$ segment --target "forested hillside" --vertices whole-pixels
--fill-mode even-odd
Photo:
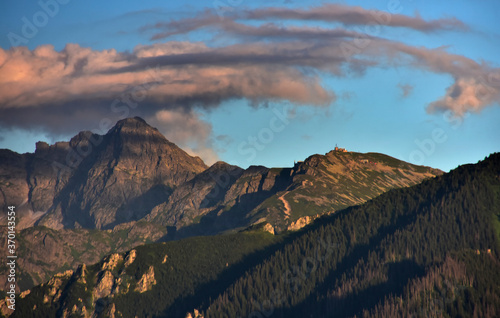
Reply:
[[[271,235],[257,226],[236,234],[192,238],[175,242],[145,245],[123,254],[112,254],[96,265],[80,267],[77,271],[56,276],[47,283],[33,288],[30,293],[19,298],[16,311],[12,317],[36,316],[157,317],[327,317],[496,317],[500,314],[500,154],[494,154],[478,164],[461,166],[449,173],[412,187],[393,190],[363,204],[321,218],[299,231],[280,235]]]
[[[237,280],[204,311],[205,317],[352,317],[431,316],[458,317],[497,317],[500,313],[499,219],[500,215],[500,154],[495,154],[478,164],[459,167],[450,173],[410,188],[391,191],[361,206],[348,209],[331,217],[323,218],[301,236]]]

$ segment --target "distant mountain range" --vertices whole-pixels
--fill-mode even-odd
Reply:
[[[18,306],[12,317],[92,317],[282,317],[499,317],[500,308],[500,154],[496,153],[478,164],[462,166],[448,173],[413,186],[391,190],[363,204],[347,208],[329,215],[325,215],[298,231],[272,235],[266,228],[266,223],[259,223],[239,232],[144,245],[120,254],[110,254],[92,266],[82,265],[75,269],[56,275],[47,282],[19,295]],[[316,177],[326,172],[320,166],[329,158],[345,158],[335,154],[310,157],[303,165],[316,168]],[[375,155],[383,166],[390,165],[381,161],[387,156]],[[280,204],[283,189],[274,194]],[[293,168],[290,175],[302,170]],[[348,154],[356,158],[362,154]],[[349,158],[351,165],[358,162]]]
[[[279,230],[285,230],[300,218],[333,211],[368,200],[392,188],[408,186],[418,183],[427,178],[442,174],[440,170],[409,164],[381,154],[332,151],[325,155],[314,155],[290,168],[271,168],[252,166],[245,170],[220,161],[208,168],[200,158],[189,155],[139,117],[121,120],[104,136],[85,131],[78,134],[68,142],[59,142],[54,145],[38,142],[35,153],[20,154],[7,150],[0,150],[0,205],[5,212],[7,205],[15,205],[23,216],[20,228],[41,225],[56,229],[66,228],[110,229],[120,224],[143,219],[179,229],[200,222],[211,233],[240,226],[247,226],[257,221],[267,220]]]
[[[0,205],[4,214],[8,205],[15,205],[21,218],[17,229],[24,229],[19,236],[20,251],[19,270],[22,274],[19,287],[23,290],[43,282],[57,272],[75,268],[82,263],[93,264],[106,254],[125,251],[144,243],[177,239],[198,235],[209,235],[242,230],[250,227],[261,226],[269,232],[276,234],[300,229],[318,217],[367,201],[391,189],[412,186],[426,179],[441,175],[442,171],[433,168],[413,165],[382,154],[332,151],[324,155],[314,155],[288,168],[272,168],[253,166],[245,169],[222,162],[207,167],[201,159],[189,155],[139,117],[120,120],[105,136],[97,135],[87,131],[79,133],[68,142],[59,142],[51,146],[39,141],[35,153],[18,154],[9,150],[0,150]],[[5,276],[0,274],[0,285],[5,282]]]

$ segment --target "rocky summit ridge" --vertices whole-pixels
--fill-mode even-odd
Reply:
[[[318,217],[367,201],[391,189],[411,186],[441,174],[440,170],[410,164],[382,154],[353,152],[333,150],[323,155],[316,154],[287,168],[269,168],[262,166],[251,166],[245,169],[220,161],[209,167],[199,158],[191,156],[169,141],[156,129],[147,124],[143,119],[137,117],[121,120],[103,136],[87,131],[81,132],[67,142],[58,142],[52,145],[40,141],[34,153],[19,154],[6,149],[0,150],[0,207],[5,214],[8,205],[14,205],[20,217],[18,224],[21,259],[19,270],[23,274],[19,285],[24,289],[44,281],[58,271],[76,268],[77,264],[94,262],[105,254],[125,251],[144,243],[236,231],[252,227],[260,227],[273,234],[300,229]],[[5,215],[0,214],[0,224],[5,224]],[[0,276],[0,284],[6,283],[5,277]]]
[[[52,145],[39,141],[35,153],[18,154],[9,150],[0,150],[0,205],[5,212],[8,205],[15,205],[21,218],[18,229],[38,224],[55,229],[66,228],[111,229],[118,225],[141,220],[157,223],[179,231],[176,235],[210,234],[267,221],[278,231],[295,228],[305,220],[298,220],[306,216],[312,219],[318,215],[364,202],[390,189],[414,185],[427,178],[442,174],[440,170],[410,164],[382,154],[370,153],[366,154],[335,150],[323,155],[313,155],[289,168],[269,168],[261,166],[250,166],[247,170],[220,161],[209,167],[198,157],[191,156],[169,141],[157,130],[138,117],[122,119],[103,136],[88,131],[80,132],[68,142],[59,142]]]
[[[25,220],[19,227],[26,227],[35,223],[57,229],[62,228],[110,228],[118,224],[139,219],[146,214],[157,204],[167,200],[173,189],[208,168],[200,158],[191,156],[165,138],[157,129],[150,126],[140,117],[122,119],[103,136],[86,132],[79,133],[68,142],[61,142],[51,145],[42,142],[38,143],[35,153],[22,155],[6,150],[0,151],[0,185],[1,197],[0,206],[16,205]]]

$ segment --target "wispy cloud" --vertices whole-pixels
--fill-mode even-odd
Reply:
[[[213,28],[219,34],[234,36],[239,40],[228,45],[210,46],[200,42],[168,42],[136,47],[132,52],[119,52],[115,50],[98,51],[69,43],[61,52],[46,44],[31,51],[25,47],[17,47],[6,50],[0,49],[0,125],[7,128],[39,128],[54,134],[74,132],[78,129],[91,127],[103,117],[123,117],[138,114],[164,127],[163,132],[175,142],[192,148],[216,159],[211,152],[211,126],[197,115],[197,110],[214,108],[226,101],[245,98],[252,105],[264,104],[268,101],[288,101],[294,104],[322,107],[336,102],[335,88],[324,83],[324,74],[338,77],[361,76],[370,68],[379,67],[406,66],[450,76],[454,82],[443,93],[443,97],[425,106],[429,112],[450,110],[459,115],[472,111],[477,111],[500,102],[500,69],[485,62],[479,62],[464,56],[450,53],[444,48],[432,48],[418,47],[377,36],[371,36],[336,25],[332,28],[283,25],[264,21],[270,19],[337,22],[341,25],[366,25],[377,24],[389,27],[404,27],[427,33],[436,31],[467,30],[467,26],[453,17],[427,21],[419,16],[392,15],[384,20],[376,11],[342,5],[324,5],[307,9],[269,8],[241,11],[223,19],[207,11],[192,18],[157,24],[147,27],[157,32],[154,38],[159,39],[207,27]],[[191,133],[173,132],[179,122],[186,122]],[[403,97],[409,96],[412,86],[400,84]],[[246,24],[250,20],[261,20],[263,24]],[[68,119],[78,117],[78,125]],[[356,50],[345,50],[352,46]]]
[[[385,12],[377,10],[372,10],[357,6],[351,6],[343,4],[325,4],[320,6],[307,9],[273,8],[268,8],[253,10],[248,10],[241,14],[241,17],[248,19],[279,19],[316,21],[339,22],[345,25],[385,25],[393,27],[403,27],[425,32],[430,32],[444,30],[467,30],[468,28],[463,22],[455,18],[444,18],[426,21],[418,15],[414,16],[410,16]]]
[[[214,150],[214,146],[212,140],[212,125],[203,121],[197,113],[193,111],[186,111],[182,109],[176,110],[159,110],[154,116],[147,118],[148,123],[158,128],[161,133],[168,139],[178,144],[183,145],[184,150],[191,154],[200,156],[209,166],[219,160],[217,153]]]
[[[441,31],[464,31],[469,29],[465,23],[455,18],[444,18],[432,20],[425,20],[417,14],[416,16],[410,16],[399,14],[392,14],[383,11],[366,9],[362,7],[339,4],[325,4],[320,6],[304,9],[292,9],[284,7],[272,7],[250,10],[242,10],[228,14],[222,19],[212,11],[207,10],[195,17],[154,24],[142,28],[143,31],[150,29],[160,30],[151,39],[156,40],[166,38],[174,35],[187,33],[203,28],[218,28],[236,33],[246,34],[249,29],[244,27],[234,21],[256,20],[260,21],[271,20],[289,20],[335,22],[345,26],[364,25],[377,25],[407,28],[426,33]]]
[[[401,89],[401,95],[403,98],[407,98],[412,92],[414,88],[415,87],[409,84],[405,84],[399,83],[397,87]]]

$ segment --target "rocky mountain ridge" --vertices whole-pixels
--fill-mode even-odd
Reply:
[[[140,219],[152,209],[155,205],[167,200],[173,188],[189,180],[207,168],[200,158],[190,156],[141,119],[137,117],[120,120],[104,137],[90,132],[82,132],[72,138],[70,142],[60,142],[51,146],[42,142],[37,143],[37,148],[34,154],[21,155],[2,149],[0,165],[0,190],[2,194],[0,206],[15,205],[24,219],[19,228],[27,227],[34,223],[56,229],[65,228],[111,228],[115,225]]]
[[[290,168],[270,168],[254,165],[245,170],[220,161],[208,168],[200,158],[191,156],[169,141],[140,117],[121,120],[103,136],[86,131],[79,133],[68,142],[58,142],[52,146],[40,141],[34,154],[18,154],[8,150],[0,150],[0,205],[5,212],[7,205],[15,205],[21,218],[18,228],[22,229],[36,224],[56,229],[66,228],[111,229],[117,225],[142,219],[157,222],[174,230],[184,229],[177,234],[182,237],[192,233],[211,234],[237,227],[244,227],[267,220],[278,230],[284,230],[300,218],[334,211],[355,204],[359,204],[392,188],[409,186],[443,173],[436,169],[412,165],[381,154],[332,151],[324,155],[314,155]]]
[[[0,150],[0,205],[5,212],[7,205],[15,205],[21,218],[18,227],[21,247],[19,251],[22,260],[19,265],[21,291],[43,282],[57,272],[75,268],[82,263],[91,263],[106,254],[124,251],[144,243],[170,240],[199,235],[212,235],[262,225],[265,230],[273,234],[300,229],[322,215],[329,214],[349,206],[361,204],[391,189],[410,186],[441,174],[439,170],[410,164],[382,154],[332,151],[324,155],[314,155],[288,168],[269,168],[261,166],[251,166],[245,169],[222,162],[207,167],[199,158],[190,156],[166,139],[155,129],[139,118],[129,118],[119,122],[104,136],[82,131],[68,142],[59,142],[51,146],[40,141],[34,154],[19,154],[6,150]],[[0,275],[0,284],[6,283],[5,275]]]
[[[172,316],[179,317],[217,316],[225,317],[277,315],[287,317],[304,317],[311,313],[319,317],[338,315],[343,317],[364,316],[465,316],[498,317],[499,292],[499,260],[500,154],[495,154],[475,165],[464,165],[451,172],[409,188],[395,189],[365,203],[322,218],[298,232],[281,235],[271,235],[258,226],[237,233],[193,238],[171,242],[143,245],[123,254],[110,254],[97,263],[56,275],[47,282],[19,295],[20,310],[10,314],[14,317],[30,314],[35,317],[55,316],[68,317],[76,315],[86,317]]]
[[[341,152],[333,150],[324,155],[314,155],[290,168],[268,168],[261,166],[252,166],[245,170],[222,162],[217,163],[188,182],[176,188],[173,192],[170,200],[158,205],[145,217],[145,221],[153,221],[176,229],[179,238],[196,234],[215,234],[229,229],[242,228],[264,222],[270,223],[275,231],[295,230],[310,222],[315,218],[326,213],[331,213],[349,206],[360,204],[377,196],[391,189],[412,186],[426,179],[441,175],[442,171],[432,168],[413,165],[382,154],[372,153]]]

